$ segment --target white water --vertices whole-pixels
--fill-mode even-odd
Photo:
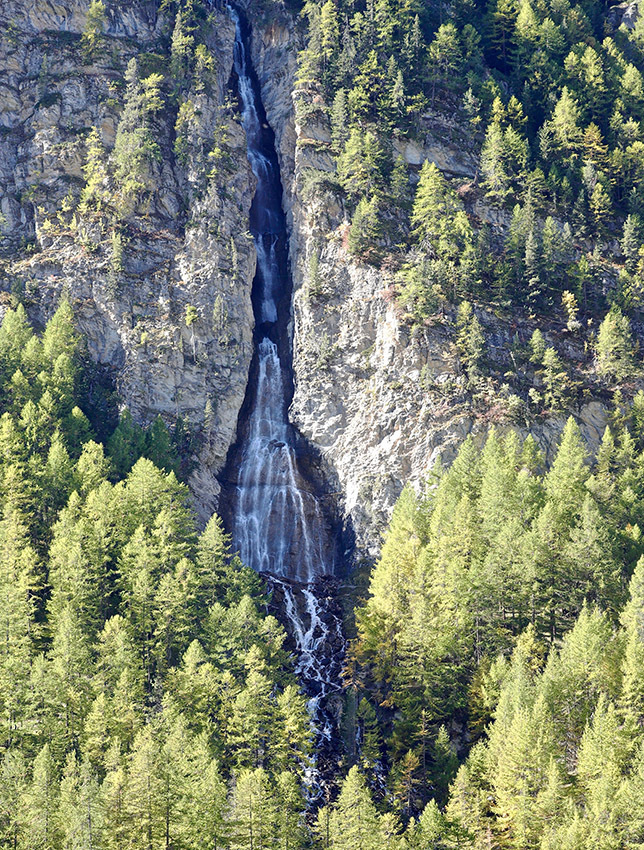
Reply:
[[[287,418],[284,376],[277,345],[265,335],[257,345],[257,368],[256,391],[249,417],[248,433],[243,450],[237,484],[237,495],[233,533],[243,561],[258,571],[307,583],[312,582],[317,576],[331,572],[325,563],[325,522],[317,498],[306,486],[297,469],[292,429]],[[242,110],[242,123],[247,134],[248,157],[257,181],[251,224],[257,252],[256,323],[270,331],[277,321],[279,296],[288,285],[285,259],[280,263],[278,243],[286,238],[284,217],[281,208],[281,186],[276,163],[265,154],[266,137],[263,133],[258,100],[250,75],[247,54],[237,13],[233,10],[230,14],[237,25],[234,58]]]
[[[344,648],[342,625],[327,594],[320,594],[316,581],[333,573],[333,539],[319,501],[298,470],[294,431],[288,420],[285,373],[276,340],[280,298],[289,285],[284,249],[280,255],[280,239],[285,247],[286,229],[281,204],[281,186],[276,157],[267,156],[267,138],[263,122],[263,111],[251,78],[250,65],[237,12],[229,10],[236,27],[234,61],[250,164],[257,180],[250,225],[257,251],[255,307],[257,325],[265,331],[257,344],[256,377],[236,485],[236,496],[233,520],[233,539],[244,563],[268,576],[269,584],[283,595],[283,609],[298,653],[297,672],[310,698],[309,707],[320,737],[330,742],[335,721],[325,704],[330,694],[341,690],[340,677]]]
[[[300,486],[286,413],[282,372],[276,344],[265,336],[258,345],[258,372],[256,398],[250,414],[248,435],[239,472],[237,504],[234,520],[234,536],[243,561],[257,570],[307,583],[325,572],[323,521],[318,501],[315,496]]]

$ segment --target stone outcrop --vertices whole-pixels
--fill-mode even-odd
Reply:
[[[93,359],[112,370],[120,398],[138,420],[146,424],[159,414],[170,424],[181,416],[203,436],[193,487],[204,518],[214,510],[219,487],[215,477],[235,436],[239,409],[243,401],[252,349],[253,317],[250,298],[256,254],[246,227],[255,182],[248,166],[244,133],[232,109],[227,106],[235,29],[226,12],[213,10],[207,45],[216,67],[212,84],[187,93],[194,110],[183,161],[173,154],[175,111],[170,90],[165,92],[167,106],[155,117],[153,130],[162,156],[151,167],[149,194],[123,230],[122,260],[115,269],[112,231],[94,217],[62,212],[69,191],[77,198],[82,183],[88,129],[97,126],[108,154],[113,144],[120,113],[125,65],[136,54],[153,69],[168,51],[169,24],[154,2],[107,3],[107,26],[93,61],[87,65],[78,43],[85,24],[87,3],[70,1],[29,4],[8,0],[0,13],[2,36],[0,79],[0,207],[5,217],[3,248],[7,255],[21,254],[20,261],[6,261],[1,270],[4,290],[21,290],[34,320],[44,324],[64,292],[72,302]],[[227,152],[220,173],[209,176],[211,165],[207,153],[217,131]],[[204,422],[207,403],[213,413]]]

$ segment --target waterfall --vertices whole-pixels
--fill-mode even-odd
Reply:
[[[281,610],[298,654],[296,669],[309,697],[309,707],[320,739],[330,741],[335,719],[327,704],[330,695],[339,693],[344,641],[338,606],[328,588],[328,576],[334,575],[337,538],[324,511],[317,492],[298,465],[297,435],[287,416],[291,389],[287,327],[290,307],[290,282],[288,270],[286,222],[282,207],[282,188],[273,134],[268,126],[239,13],[232,8],[229,13],[235,25],[234,68],[237,75],[242,124],[247,135],[248,158],[257,183],[250,214],[250,230],[256,245],[257,267],[253,290],[256,348],[239,444],[231,463],[230,522],[234,544],[246,564],[265,575],[275,597],[281,601]]]

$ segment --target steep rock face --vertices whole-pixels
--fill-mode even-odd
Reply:
[[[122,259],[115,261],[114,233],[98,217],[74,212],[84,173],[88,129],[98,127],[107,156],[113,145],[122,108],[124,68],[131,57],[138,55],[142,76],[167,60],[169,24],[154,2],[108,3],[106,28],[92,62],[87,63],[78,42],[86,22],[87,3],[70,1],[29,4],[8,0],[0,13],[3,65],[0,71],[0,207],[5,217],[3,249],[22,258],[0,266],[3,289],[23,292],[34,319],[45,322],[65,292],[75,309],[92,357],[113,370],[119,396],[139,421],[148,422],[160,413],[169,423],[181,416],[203,435],[201,454],[192,482],[203,516],[208,517],[216,505],[216,475],[235,436],[238,412],[243,400],[251,356],[253,319],[250,297],[256,254],[246,226],[255,183],[247,162],[244,132],[227,103],[235,28],[225,11],[212,10],[206,45],[215,61],[210,86],[193,84],[186,97],[194,109],[181,159],[173,149],[177,111],[170,92],[164,92],[165,108],[154,117],[153,129],[161,154],[150,167],[149,192],[120,230]],[[209,155],[216,131],[226,152],[218,172],[213,169]],[[64,198],[75,196],[66,209]],[[204,422],[207,403],[212,411]]]
[[[47,0],[34,4],[6,0],[0,11],[0,208],[7,222],[0,227],[2,253],[20,258],[0,262],[0,284],[6,292],[21,292],[33,317],[43,324],[64,292],[73,302],[92,357],[113,371],[118,393],[139,421],[148,422],[160,413],[169,423],[182,415],[203,437],[193,487],[204,519],[216,506],[219,485],[216,480],[236,431],[253,349],[250,293],[256,254],[246,226],[255,183],[247,161],[244,133],[227,101],[234,32],[226,12],[212,8],[206,44],[216,63],[212,86],[193,86],[187,95],[194,109],[182,158],[174,150],[177,104],[166,90],[166,106],[153,120],[161,157],[150,166],[149,192],[122,232],[122,260],[116,264],[112,226],[73,210],[84,181],[88,129],[97,126],[108,155],[114,144],[123,102],[123,75],[128,60],[137,54],[147,74],[167,62],[170,26],[156,2],[108,3],[106,29],[91,63],[83,57],[79,37],[87,23],[85,0]],[[298,35],[296,23],[286,10],[266,16],[253,0],[243,4],[253,24],[253,59],[280,160],[294,287],[292,318],[294,395],[290,417],[320,457],[330,490],[338,495],[339,511],[355,529],[360,551],[375,553],[380,531],[405,480],[420,481],[439,453],[447,460],[467,432],[484,434],[491,421],[507,422],[491,394],[473,407],[452,345],[454,336],[445,324],[414,330],[399,313],[392,295],[393,273],[357,262],[346,250],[348,221],[341,197],[331,188],[335,165],[329,151],[330,133],[316,94],[296,86]],[[476,160],[463,127],[439,113],[426,115],[417,139],[395,138],[394,148],[415,172],[427,156],[452,177],[466,183],[476,174]],[[509,327],[490,314],[482,315],[491,360],[501,373],[509,363],[509,345],[517,332],[525,343],[532,330],[528,325]],[[592,402],[578,413],[591,445],[598,440],[605,418],[602,405]],[[545,450],[551,453],[563,421],[561,416],[530,425]],[[497,210],[477,209],[476,214],[498,229],[508,225]],[[226,152],[222,161],[211,159],[216,134]]]
[[[316,107],[319,96],[296,86],[296,27],[286,14],[279,24],[266,25],[259,16],[255,18],[253,52],[269,121],[275,130],[283,173],[284,203],[290,227],[290,255],[294,289],[292,310],[294,393],[290,418],[306,439],[319,451],[327,481],[339,497],[339,509],[356,535],[357,555],[375,556],[380,548],[380,533],[406,480],[420,484],[438,457],[448,462],[468,432],[482,442],[491,423],[533,434],[550,460],[565,420],[564,414],[533,423],[512,422],[491,391],[474,405],[453,347],[453,333],[445,323],[414,329],[400,313],[393,296],[394,274],[356,261],[347,250],[348,221],[342,200],[332,187],[335,165],[329,150],[331,138],[327,120]],[[474,179],[478,162],[466,129],[445,115],[430,113],[424,117],[418,139],[395,138],[394,153],[402,155],[413,174],[427,157],[447,174],[464,182]],[[518,335],[525,344],[535,327],[526,322],[510,326],[488,313],[479,314],[486,336],[489,359],[499,373],[510,367],[510,347]],[[600,402],[587,402],[576,413],[590,449],[597,446],[606,423],[606,410]],[[507,228],[507,221],[495,211],[481,208],[475,213],[493,227]],[[565,341],[572,359],[582,360],[578,343]]]

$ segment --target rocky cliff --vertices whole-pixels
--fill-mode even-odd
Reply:
[[[96,127],[109,158],[123,110],[125,69],[130,58],[137,56],[142,75],[167,66],[170,24],[156,3],[108,4],[103,35],[91,61],[83,53],[81,38],[88,14],[85,2],[5,3],[1,9],[0,160],[0,207],[4,215],[2,289],[22,294],[34,318],[43,323],[64,292],[72,302],[93,359],[112,370],[121,401],[144,424],[160,414],[170,423],[180,416],[203,434],[199,463],[192,482],[204,517],[214,509],[218,486],[215,477],[233,440],[251,358],[253,321],[250,294],[255,265],[254,249],[247,227],[254,180],[247,163],[244,136],[229,95],[234,28],[226,12],[213,9],[203,31],[213,67],[208,86],[193,82],[179,103],[190,103],[191,121],[182,158],[176,155],[177,98],[164,86],[164,106],[154,117],[152,129],[160,154],[149,166],[144,194],[126,220],[112,225],[110,208],[102,217],[78,212],[90,128]],[[210,154],[217,136],[225,165],[216,174]]]
[[[191,483],[204,518],[217,506],[218,476],[235,435],[252,353],[253,319],[250,298],[256,255],[246,227],[254,185],[230,83],[234,30],[225,10],[209,7],[199,30],[211,61],[207,86],[198,74],[189,84],[163,83],[163,106],[151,119],[159,155],[149,163],[144,190],[124,220],[90,214],[78,208],[86,173],[90,128],[97,128],[109,161],[126,101],[124,75],[128,60],[137,56],[142,76],[167,69],[173,23],[155,2],[110,3],[97,50],[89,59],[81,38],[87,26],[87,3],[70,0],[32,4],[6,0],[1,10],[0,159],[0,208],[4,215],[2,289],[22,296],[36,320],[45,321],[64,292],[72,301],[92,357],[112,371],[121,401],[144,423],[161,414],[168,422],[183,416],[200,434],[199,458]],[[356,532],[360,551],[373,555],[379,543],[379,532],[406,480],[421,481],[439,454],[448,459],[466,432],[484,432],[491,422],[532,430],[549,451],[562,425],[562,416],[532,422],[512,402],[503,374],[514,367],[512,345],[526,343],[534,327],[528,321],[509,323],[480,310],[491,377],[479,384],[474,398],[454,352],[452,323],[412,326],[393,298],[395,270],[361,263],[347,251],[348,217],[341,197],[334,188],[329,126],[317,93],[297,83],[298,21],[282,6],[267,13],[258,3],[243,3],[253,25],[253,55],[268,119],[276,134],[290,237],[294,395],[290,417],[318,454],[339,511]],[[426,157],[463,185],[475,179],[476,159],[466,128],[441,114],[428,114],[416,138],[398,137],[393,146],[407,163],[412,180]],[[604,407],[587,396],[577,410],[590,443],[596,444],[604,425]],[[573,360],[583,361],[583,339],[570,339],[563,327],[551,329]],[[475,214],[502,229],[504,222],[480,205]]]

